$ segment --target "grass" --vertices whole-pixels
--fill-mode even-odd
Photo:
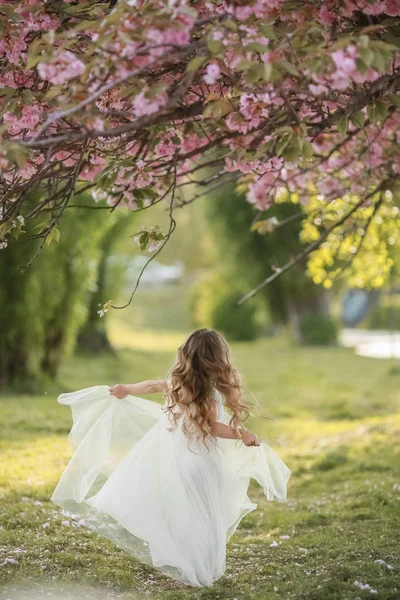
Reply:
[[[254,416],[250,425],[275,448],[293,471],[287,504],[268,503],[255,484],[250,487],[250,497],[258,502],[258,510],[245,517],[229,545],[226,575],[211,588],[191,589],[164,577],[67,518],[48,500],[70,456],[66,439],[70,426],[70,412],[56,404],[54,388],[40,396],[0,396],[1,417],[0,510],[0,580],[4,591],[0,596],[3,600],[38,600],[44,598],[104,599],[217,600],[222,598],[336,600],[375,598],[393,600],[400,598],[400,567],[398,539],[400,520],[400,376],[391,362],[360,358],[346,349],[291,348],[284,339],[265,339],[252,343],[233,344],[236,364],[244,374],[245,382],[259,400],[262,414],[275,420]],[[111,324],[111,337],[121,346],[117,356],[74,357],[65,364],[59,379],[59,392],[91,385],[164,376],[173,358],[177,344],[185,337],[183,331],[133,329],[125,314],[116,316]]]

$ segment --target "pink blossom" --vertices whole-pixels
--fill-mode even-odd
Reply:
[[[275,171],[281,169],[283,165],[283,159],[280,157],[272,157],[265,162],[260,164],[259,169],[260,172],[265,173],[269,171]]]
[[[145,90],[136,95],[132,102],[133,111],[135,117],[140,117],[146,115],[152,114],[158,111],[162,107],[166,104],[167,100],[166,94],[161,94],[153,98],[147,98]]]
[[[270,171],[257,179],[256,181],[249,184],[249,189],[247,195],[248,202],[255,205],[260,210],[264,211],[268,209],[273,202],[276,183],[276,173]]]
[[[61,150],[52,155],[52,160],[56,161],[60,161],[62,162],[64,166],[71,166],[75,165],[77,158],[77,154],[73,152],[66,150]]]
[[[0,88],[7,86],[15,89],[18,88],[32,88],[34,84],[33,73],[28,71],[24,71],[17,68],[13,68],[12,71],[6,71],[3,76],[0,73]]]
[[[69,51],[60,51],[53,62],[40,62],[37,67],[38,72],[41,79],[49,81],[55,85],[60,85],[71,79],[72,79],[84,73],[85,69],[85,64],[73,53]]]
[[[182,135],[181,140],[181,146],[182,150],[185,154],[193,151],[200,148],[205,145],[204,139],[200,137],[193,133]]]
[[[322,6],[319,11],[318,16],[318,21],[323,25],[329,26],[336,21],[336,15],[325,6]]]
[[[37,171],[37,169],[35,165],[28,161],[28,162],[25,163],[23,167],[19,169],[19,175],[24,179],[29,180]]]
[[[337,194],[340,187],[338,181],[334,178],[330,176],[319,182],[318,181],[318,186],[319,190],[325,197],[329,198]]]
[[[177,148],[176,141],[173,140],[177,134],[176,130],[173,130],[168,133],[164,134],[154,149],[156,156],[160,157],[164,157],[173,156],[175,153]]]
[[[339,50],[332,53],[331,56],[335,64],[337,69],[349,75],[350,75],[357,69],[355,59],[357,56],[356,48],[353,46],[348,46],[347,51]]]
[[[228,172],[234,172],[239,170],[243,173],[247,173],[254,172],[259,165],[259,161],[232,160],[229,156],[225,160],[225,170]]]
[[[206,73],[203,77],[204,81],[209,85],[213,85],[217,81],[220,76],[221,73],[220,68],[217,63],[212,63],[207,66]]]
[[[347,9],[347,13],[350,14],[355,11],[361,11],[367,14],[372,15],[387,14],[391,16],[400,16],[400,9],[399,4],[397,0],[376,0],[374,3],[369,0],[345,0],[345,5]]]
[[[400,3],[396,0],[386,0],[385,5],[385,13],[393,17],[400,16]]]
[[[163,46],[168,45],[182,46],[189,43],[192,29],[194,24],[194,19],[190,16],[181,12],[173,19],[173,26],[165,29],[151,28],[147,31],[147,37],[151,44]],[[155,48],[150,52],[155,56],[159,56],[164,54],[166,50],[165,48]]]
[[[145,165],[143,161],[139,160],[136,164],[137,168],[136,173],[136,187],[141,189],[147,187],[151,185],[153,181],[153,176],[150,170],[145,171]]]
[[[92,182],[94,181],[97,175],[103,171],[106,161],[104,157],[94,155],[89,159],[89,163],[85,165],[78,177],[82,180],[86,180]]]
[[[310,84],[309,87],[310,92],[314,95],[317,96],[324,94],[325,94],[328,92],[328,88],[324,85],[320,84],[316,85],[314,84]]]
[[[226,124],[228,128],[232,131],[237,131],[246,134],[250,130],[250,126],[248,122],[244,120],[242,116],[238,113],[231,112],[227,115],[226,120]]]
[[[43,111],[42,107],[35,105],[24,105],[21,112],[21,116],[19,117],[8,111],[3,116],[4,121],[7,125],[7,130],[10,135],[18,135],[23,129],[32,131],[39,122]]]
[[[256,2],[249,4],[244,2],[243,5],[236,5],[232,10],[238,20],[245,21],[253,15],[260,18],[266,17],[280,8],[283,0],[257,0]]]
[[[27,49],[27,45],[25,41],[25,38],[29,32],[29,28],[22,28],[17,36],[13,35],[7,35],[7,33],[2,33],[2,37],[0,40],[0,55],[5,54],[8,61],[12,64],[17,64],[21,61],[21,57]]]
[[[340,90],[345,89],[349,86],[354,77],[358,75],[358,71],[356,63],[357,51],[354,46],[350,46],[345,50],[338,50],[332,53],[331,57],[336,67],[336,69],[332,75],[332,82],[335,88]]]
[[[260,98],[253,94],[243,94],[240,99],[240,112],[248,121],[249,130],[258,127],[262,119],[268,117],[269,113],[268,109],[265,105],[262,98]]]

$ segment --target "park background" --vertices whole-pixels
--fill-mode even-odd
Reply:
[[[1,364],[0,562],[3,598],[150,598],[175,599],[259,598],[350,599],[375,597],[390,600],[400,597],[398,531],[400,512],[399,434],[400,373],[396,330],[399,319],[396,271],[384,290],[355,292],[345,279],[326,287],[314,284],[303,262],[239,308],[237,300],[268,274],[267,255],[282,263],[298,246],[298,220],[282,233],[261,236],[251,231],[252,207],[226,186],[214,196],[174,211],[178,226],[160,255],[149,263],[131,303],[124,310],[111,309],[102,317],[97,313],[108,299],[123,306],[129,298],[141,269],[153,252],[141,252],[136,231],[168,223],[166,211],[160,207],[134,214],[121,210],[109,215],[103,210],[85,208],[86,198],[76,198],[77,208],[68,208],[61,229],[61,238],[47,246],[30,269],[21,274],[19,267],[33,249],[32,242],[11,243],[0,266],[2,284],[0,292]],[[166,377],[177,349],[194,327],[214,326],[230,340],[235,364],[243,375],[247,398],[254,394],[261,406],[247,424],[276,450],[292,470],[287,504],[268,503],[255,483],[250,486],[250,497],[258,503],[258,510],[245,518],[228,546],[227,572],[211,589],[193,590],[170,580],[138,562],[63,514],[48,501],[71,453],[66,442],[72,415],[55,401],[59,393],[96,385]],[[281,220],[299,209],[291,203],[275,207]]]

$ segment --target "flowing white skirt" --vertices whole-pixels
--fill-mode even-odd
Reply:
[[[194,586],[208,586],[225,572],[226,543],[234,532],[243,516],[256,508],[247,495],[250,477],[256,479],[269,500],[286,501],[286,485],[291,472],[267,444],[248,448],[241,442],[219,439],[208,444],[209,450],[200,442],[189,442],[179,426],[175,431],[169,431],[170,424],[167,416],[158,403],[130,396],[121,401],[109,395],[108,386],[100,386],[61,395],[57,401],[72,407],[73,425],[69,439],[77,449],[65,470],[52,496],[51,500],[75,518],[84,519],[87,525],[137,558],[179,581]],[[223,410],[224,421],[230,417]]]

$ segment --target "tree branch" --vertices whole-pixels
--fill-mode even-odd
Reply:
[[[273,281],[280,277],[294,266],[305,258],[322,244],[331,232],[344,223],[348,219],[349,219],[356,210],[361,207],[366,200],[376,194],[387,183],[386,181],[381,183],[379,187],[371,192],[365,197],[361,198],[345,215],[321,234],[319,238],[308,245],[305,249],[290,260],[282,267],[276,268],[274,273],[268,277],[239,300],[237,304],[241,305],[255,295],[262,289]]]

